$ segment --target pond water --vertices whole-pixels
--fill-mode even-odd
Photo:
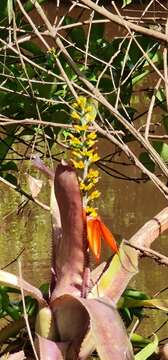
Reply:
[[[48,281],[50,272],[51,244],[51,227],[50,216],[48,212],[29,202],[23,209],[18,212],[18,205],[23,200],[14,192],[0,182],[0,196],[1,200],[0,205],[0,264],[1,268],[17,257],[17,256],[24,247],[22,258],[22,271],[25,279],[35,285],[39,285]],[[100,190],[102,194],[99,204],[99,211],[104,221],[112,231],[118,241],[124,238],[128,239],[148,220],[164,208],[168,204],[163,196],[154,186],[151,182],[141,183],[117,179],[102,172],[100,184]],[[140,272],[132,281],[131,286],[153,295],[158,291],[168,286],[168,269],[162,266],[158,266],[155,262],[149,259],[143,259],[140,263]],[[168,234],[164,233],[160,238],[155,241],[154,248],[168,256]],[[114,149],[113,145],[104,141],[101,142],[99,150],[102,156],[112,153]],[[162,317],[156,318],[154,313],[151,332],[155,332],[156,328],[161,324]],[[41,198],[45,203],[49,203],[49,192],[45,186]],[[137,176],[137,170],[131,166],[124,171],[129,176]],[[17,262],[13,262],[7,269],[7,270],[18,274]],[[52,19],[54,19],[53,4],[52,2],[46,10]],[[110,253],[109,248],[103,247],[103,257],[107,258]],[[144,333],[149,334],[149,326],[147,323],[143,326]],[[114,165],[114,169],[122,172],[124,167]],[[121,158],[116,156],[114,161],[121,161]],[[60,12],[64,13],[66,9],[62,8]],[[107,32],[109,37],[109,29]],[[140,102],[136,105],[139,106]]]

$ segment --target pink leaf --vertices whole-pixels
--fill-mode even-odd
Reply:
[[[85,262],[85,253],[84,248],[86,247],[84,244],[84,229],[82,205],[79,185],[75,171],[71,166],[59,164],[56,170],[55,177],[55,194],[60,212],[62,228],[62,238],[56,250],[57,254],[56,256],[57,276],[57,287],[52,295],[52,299],[65,293],[69,292],[76,295],[80,295],[82,291],[82,280]]]
[[[38,155],[35,155],[32,162],[34,166],[35,167],[43,173],[48,177],[52,179],[54,178],[54,171],[49,168],[49,167],[45,165]]]
[[[33,286],[24,280],[19,278],[19,277],[12,274],[8,272],[1,270],[0,271],[0,283],[6,285],[16,288],[20,290],[21,287],[21,285],[25,293],[25,295],[28,294],[30,295],[38,301],[39,305],[44,306],[48,305],[47,304],[40,290],[37,288]]]
[[[8,360],[21,360],[26,359],[25,355],[23,351],[20,351],[9,355],[8,357],[8,355],[5,357],[4,358]]]
[[[55,342],[52,341],[38,335],[37,334],[36,345],[37,346],[40,358],[40,360],[63,360],[63,356],[61,351]]]
[[[120,317],[118,312],[111,301],[105,298],[99,299],[80,299],[80,300],[88,311],[90,318],[90,327],[92,338],[91,346],[94,340],[95,347],[101,360],[109,360],[113,359],[118,360],[130,360],[134,359],[131,344],[129,340],[123,323]],[[85,359],[81,357],[79,353],[79,359]]]

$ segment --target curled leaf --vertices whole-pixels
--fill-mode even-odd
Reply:
[[[37,179],[28,174],[28,182],[32,197],[35,198],[37,197],[42,187],[43,183],[43,181],[39,179]]]

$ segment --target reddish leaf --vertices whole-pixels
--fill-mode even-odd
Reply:
[[[80,344],[87,330],[89,323],[89,319],[88,314],[82,303],[80,302],[78,298],[69,294],[65,294],[65,295],[58,297],[50,302],[51,307],[56,319],[57,328],[60,338],[61,342],[69,342],[73,344],[75,348],[79,349]]]
[[[87,221],[87,234],[89,245],[93,253],[97,260],[98,262],[100,258],[101,248],[101,234],[98,221],[96,220],[98,219],[90,218]]]
[[[49,167],[45,165],[38,155],[35,155],[32,162],[35,167],[46,175],[50,178],[53,179],[54,177],[54,171],[49,168]]]
[[[123,323],[120,317],[118,312],[111,301],[108,299],[102,298],[100,299],[91,300],[85,299],[80,299],[84,306],[87,310],[89,314],[90,318],[90,327],[91,333],[93,340],[90,344],[93,348],[93,342],[94,341],[96,349],[101,360],[109,360],[113,359],[118,360],[131,360],[134,358],[130,341],[129,340]],[[79,358],[83,359],[79,353]],[[84,350],[83,348],[81,354]]]
[[[2,359],[13,360],[21,360],[26,359],[26,357],[23,351],[20,351],[18,352],[8,355],[7,353],[5,357],[4,355],[1,359],[4,358]]]
[[[102,236],[106,242],[107,243],[108,243],[114,253],[116,253],[118,251],[118,247],[114,238],[111,232],[110,231],[102,221],[100,219],[99,224],[101,231]]]
[[[38,335],[37,334],[36,343],[36,347],[37,347],[40,358],[40,360],[62,360],[64,359],[61,351],[55,342],[52,341]]]
[[[101,217],[96,217],[96,218],[87,216],[89,217],[86,217],[87,230],[87,234],[89,245],[93,253],[97,260],[98,261],[99,261],[101,253],[101,238],[103,238],[106,243],[111,247],[112,251],[116,253],[118,251],[118,247],[114,238],[110,231],[105,225],[100,218]]]
[[[55,193],[61,217],[62,231],[62,238],[60,241],[57,251],[56,265],[57,267],[57,287],[52,295],[52,299],[62,294],[70,292],[80,296],[82,289],[82,282],[85,260],[85,255],[84,248],[87,248],[84,244],[84,227],[82,205],[79,185],[75,171],[71,166],[59,164],[56,170],[55,177]]]
[[[112,301],[107,298],[95,299],[84,299],[69,295],[65,295],[55,299],[52,304],[53,311],[55,308],[56,314],[57,324],[63,335],[62,341],[71,341],[75,344],[75,340],[80,339],[87,331],[88,327],[87,315],[90,319],[90,325],[89,344],[84,340],[79,356],[76,358],[82,359],[86,359],[95,346],[101,360],[109,360],[113,359],[118,360],[132,360],[133,358],[132,348],[122,321]],[[76,309],[81,309],[78,312],[78,319],[75,315]],[[85,344],[86,348],[84,349]]]

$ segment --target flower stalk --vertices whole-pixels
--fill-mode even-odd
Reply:
[[[89,245],[95,256],[99,262],[101,251],[101,238],[105,238],[104,239],[115,253],[118,249],[114,238],[108,229],[103,223],[98,215],[96,205],[95,207],[95,202],[100,196],[100,191],[96,189],[96,187],[100,177],[99,171],[93,166],[100,158],[97,152],[96,144],[97,142],[97,135],[96,131],[92,131],[91,129],[97,114],[98,108],[97,101],[91,98],[87,99],[86,97],[81,96],[72,104],[71,121],[72,119],[73,130],[69,132],[67,137],[68,143],[71,149],[71,160],[75,168],[78,172],[78,176],[82,198],[83,206],[87,227],[87,236]]]

